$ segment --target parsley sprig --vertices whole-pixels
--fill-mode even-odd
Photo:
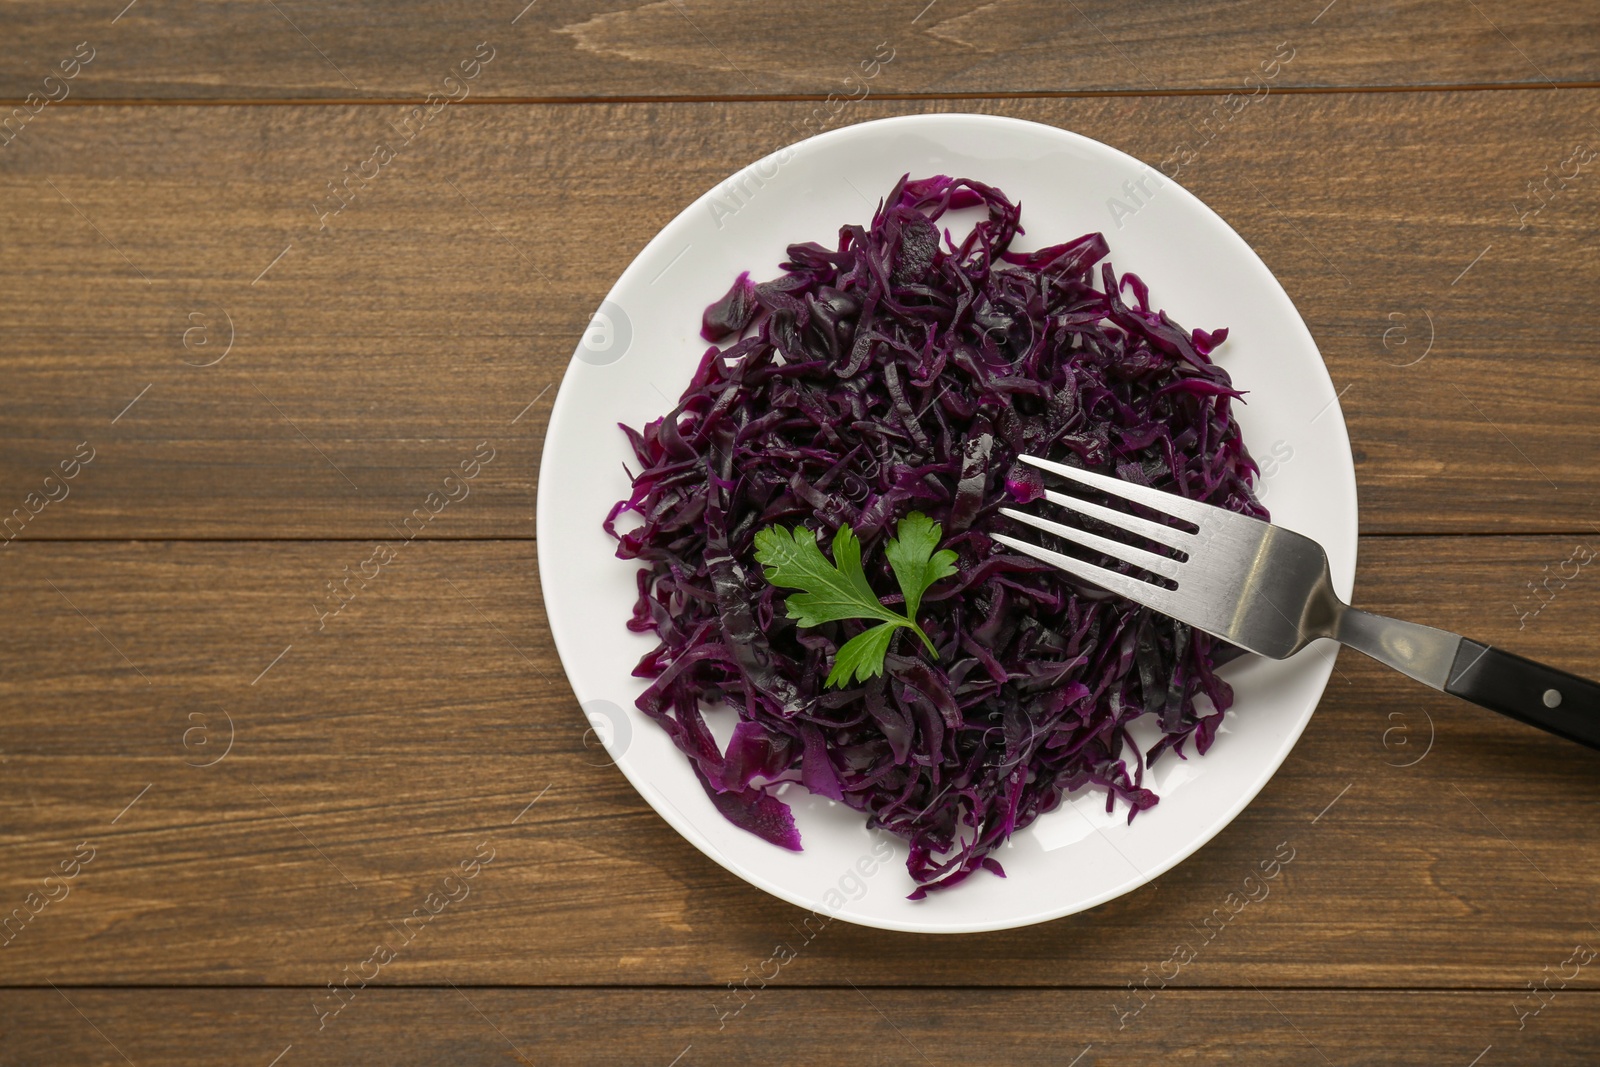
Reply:
[[[911,513],[897,524],[897,536],[888,540],[884,551],[904,598],[904,614],[887,607],[871,589],[861,561],[861,543],[848,524],[841,525],[833,537],[831,564],[817,544],[815,533],[802,525],[789,530],[777,525],[759,531],[755,536],[756,558],[771,585],[800,591],[786,597],[787,615],[803,628],[848,619],[878,620],[878,624],[843,643],[824,687],[844,687],[853,678],[859,682],[881,675],[893,633],[901,627],[912,629],[935,659],[939,658],[934,645],[916,621],[923,595],[936,582],[955,573],[957,556],[953,550],[938,550],[942,527],[921,513]]]

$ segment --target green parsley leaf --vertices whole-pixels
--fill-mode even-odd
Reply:
[[[952,550],[936,551],[942,533],[940,525],[921,513],[912,513],[898,523],[897,538],[888,541],[885,552],[905,598],[907,617],[914,621],[918,615],[922,596],[935,582],[956,573],[957,554]]]
[[[852,673],[858,682],[865,682],[871,677],[881,675],[891,639],[901,624],[885,622],[869,628],[847,641],[838,650],[833,668],[825,682],[825,687],[843,687],[851,681]]]
[[[757,562],[766,568],[766,577],[775,586],[805,590],[787,598],[788,615],[804,628],[851,618],[877,619],[889,622],[904,621],[902,617],[884,606],[873,592],[862,569],[859,542],[848,525],[842,525],[835,535],[833,546],[835,561],[831,565],[817,545],[814,532],[802,526],[789,531],[775,526],[759,531],[755,538]]]
[[[924,594],[933,583],[955,573],[957,556],[952,550],[936,551],[942,529],[922,513],[911,513],[897,525],[897,536],[886,543],[885,553],[906,602],[904,615],[885,606],[872,589],[862,566],[860,541],[846,523],[834,534],[831,564],[817,544],[814,532],[802,526],[788,529],[773,525],[755,535],[756,559],[773,585],[799,591],[786,598],[787,615],[805,628],[847,619],[877,620],[879,624],[848,640],[839,650],[825,686],[843,687],[853,678],[859,682],[881,674],[895,630],[909,627],[937,660],[937,649],[915,620]]]

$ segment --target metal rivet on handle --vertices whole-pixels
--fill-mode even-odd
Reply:
[[[1543,704],[1548,708],[1555,708],[1561,705],[1562,699],[1561,693],[1557,690],[1552,688],[1545,691],[1542,698]]]

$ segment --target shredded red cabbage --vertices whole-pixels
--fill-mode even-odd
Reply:
[[[623,559],[642,561],[631,628],[660,638],[633,673],[652,681],[636,704],[671,734],[718,809],[733,823],[789,850],[802,847],[789,807],[775,794],[788,781],[850,806],[907,840],[914,899],[985,869],[1004,876],[992,850],[1073,791],[1096,785],[1135,814],[1159,800],[1143,783],[1145,765],[1168,752],[1207,751],[1233,694],[1213,669],[1235,649],[1006,549],[988,536],[993,529],[1041,540],[996,514],[1000,507],[1042,495],[1039,472],[1015,462],[1019,453],[1042,455],[1265,518],[1250,481],[1256,473],[1229,408],[1240,394],[1208,356],[1228,331],[1186,331],[1149,305],[1147,288],[1134,274],[1115,275],[1101,233],[1026,253],[1011,252],[1021,208],[982,182],[938,176],[898,182],[867,226],[843,226],[836,248],[791,244],[781,277],[756,285],[744,274],[701,320],[710,347],[674,410],[628,435],[642,469],[604,522]],[[850,620],[800,630],[754,561],[753,535],[771,524],[811,526],[825,545],[843,522],[858,534],[874,590],[897,588],[881,548],[898,520],[916,509],[940,522],[959,573],[928,591],[919,620],[938,648],[937,662],[900,634],[881,677],[837,691],[822,688],[836,649],[867,624]],[[726,752],[719,751],[701,711],[724,702],[740,717]],[[986,214],[959,243],[936,223],[949,210],[984,208]],[[1129,722],[1152,715],[1163,736],[1146,754],[1127,735]]]

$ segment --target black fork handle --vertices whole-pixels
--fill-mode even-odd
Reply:
[[[1591,748],[1600,749],[1600,684],[1499,649],[1462,638],[1443,691]]]

